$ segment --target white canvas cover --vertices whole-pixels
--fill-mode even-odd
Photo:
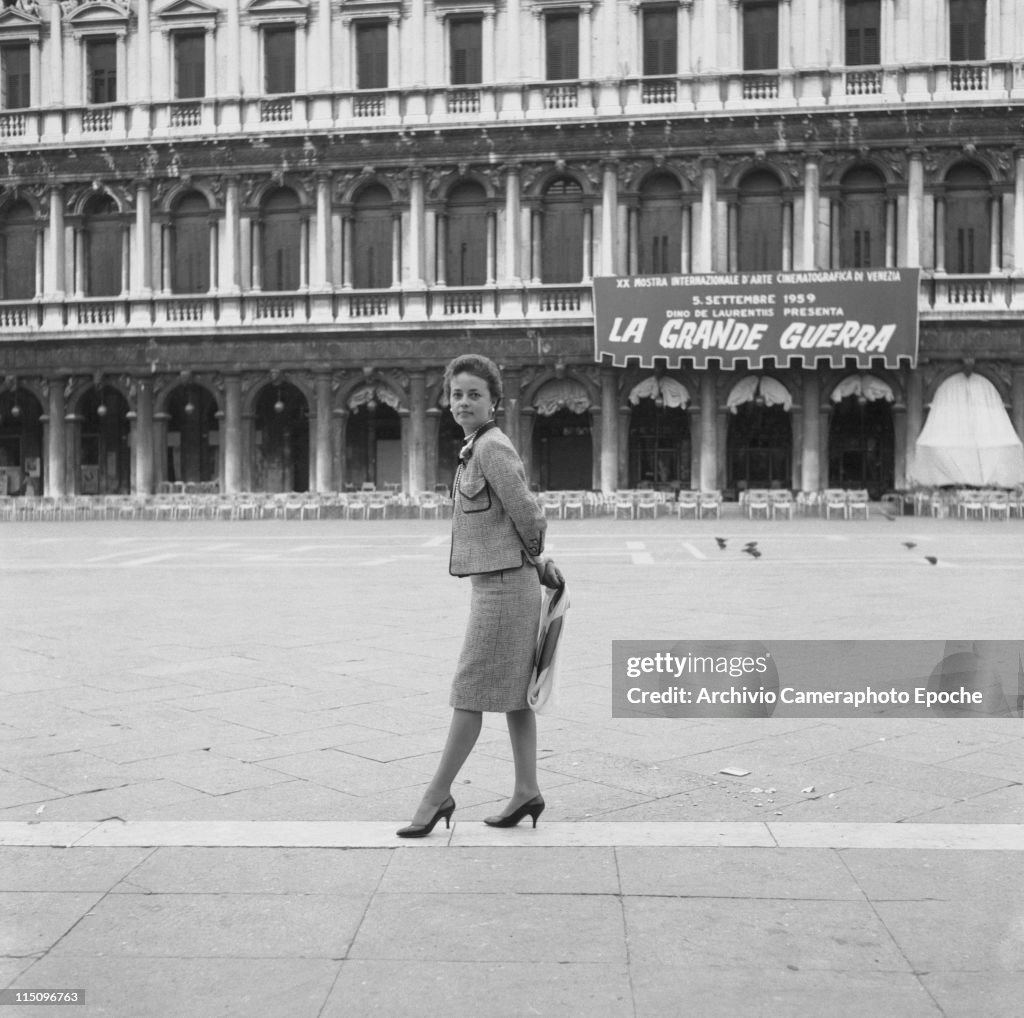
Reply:
[[[946,380],[937,390],[926,423],[917,440],[914,459],[907,473],[912,484],[925,486],[961,485],[1011,488],[1024,482],[1024,446],[1015,432],[996,387],[982,375],[960,373]]]

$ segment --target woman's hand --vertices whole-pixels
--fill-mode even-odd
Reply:
[[[553,561],[553,560],[545,558],[537,561],[537,567],[538,575],[541,583],[546,587],[553,589],[559,589],[563,587],[565,583],[564,577]]]

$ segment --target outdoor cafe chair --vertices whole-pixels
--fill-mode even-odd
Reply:
[[[700,518],[701,512],[701,497],[698,492],[691,490],[679,490],[676,502],[676,512],[680,521],[690,515],[695,520]]]
[[[838,512],[843,519],[847,519],[849,512],[849,504],[847,499],[845,490],[841,489],[826,489],[823,493],[821,503],[823,507],[826,520],[830,519],[833,511]]]
[[[995,490],[988,493],[986,503],[988,518],[991,520],[1001,516],[1005,520],[1009,519],[1010,500],[1008,492],[1001,490]]]
[[[632,491],[624,490],[615,492],[615,498],[613,508],[614,514],[614,518],[618,519],[620,511],[628,513],[629,519],[635,519],[635,503]]]
[[[578,518],[582,520],[585,515],[585,505],[586,493],[582,491],[568,491],[562,493],[561,514],[563,519],[569,518],[570,513],[578,513]]]
[[[771,503],[771,494],[768,490],[760,489],[750,489],[746,492],[745,507],[745,513],[749,519],[754,519],[757,514],[762,513],[765,519],[770,519],[772,510]]]
[[[562,510],[562,496],[560,492],[543,492],[540,496],[540,502],[542,511],[545,517],[549,517],[557,518],[561,516]]]
[[[652,519],[657,518],[659,503],[658,492],[644,490],[639,493],[636,502],[636,517],[640,518],[645,511],[649,512]]]
[[[366,501],[365,518],[369,519],[373,513],[379,513],[381,519],[386,519],[391,502],[390,498],[385,493],[377,492],[372,492]]]
[[[17,505],[14,497],[8,495],[0,496],[0,519],[9,520],[15,520],[17,513]]]
[[[781,514],[785,515],[789,519],[793,519],[794,507],[794,500],[791,492],[787,490],[774,490],[770,493],[771,507],[771,513],[773,520]]]
[[[853,518],[857,512],[862,511],[865,520],[869,519],[869,495],[866,489],[855,489],[847,492],[847,518]]]
[[[709,518],[713,515],[717,519],[721,518],[722,497],[720,491],[714,490],[700,492],[699,499],[699,512],[700,518]]]

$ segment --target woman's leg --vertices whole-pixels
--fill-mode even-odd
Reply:
[[[451,793],[451,785],[474,747],[482,727],[482,712],[455,708],[441,759],[412,821],[413,824],[426,824]]]
[[[537,739],[536,716],[529,708],[506,712],[506,719],[512,747],[515,774],[513,794],[505,809],[497,816],[504,816],[514,811],[526,802],[540,794],[537,775]]]

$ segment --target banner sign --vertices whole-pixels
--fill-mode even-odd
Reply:
[[[609,358],[616,367],[638,362],[641,367],[652,368],[656,359],[667,361],[670,368],[691,360],[698,369],[715,360],[725,369],[745,360],[750,368],[760,368],[771,357],[777,367],[787,366],[796,357],[808,368],[823,360],[839,368],[853,357],[859,367],[869,368],[876,359],[884,360],[885,367],[916,366],[918,347],[918,269],[854,269],[830,271],[804,271],[623,277],[602,277],[594,279],[595,360]]]

